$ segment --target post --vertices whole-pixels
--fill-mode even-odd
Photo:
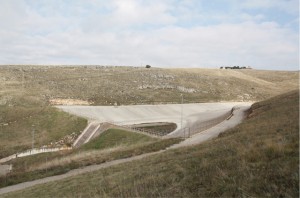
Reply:
[[[32,151],[34,148],[34,140],[35,130],[34,125],[32,125],[33,129],[32,127]]]
[[[47,155],[46,158],[46,174],[47,172],[48,166],[47,168],[48,164]]]
[[[181,130],[183,127],[183,94],[181,94]]]

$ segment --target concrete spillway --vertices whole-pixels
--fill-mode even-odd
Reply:
[[[91,121],[96,121],[100,123],[107,122],[113,123],[119,125],[128,125],[144,123],[159,122],[171,122],[177,124],[177,128],[172,134],[176,133],[179,129],[193,125],[193,123],[198,122],[210,120],[221,115],[225,114],[230,111],[234,106],[245,105],[250,105],[250,103],[238,102],[228,102],[224,103],[207,103],[185,104],[177,104],[155,105],[145,105],[113,106],[55,106],[58,108],[69,113],[86,118]]]

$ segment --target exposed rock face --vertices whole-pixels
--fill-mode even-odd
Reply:
[[[155,89],[153,90],[162,89],[176,89],[181,92],[188,93],[193,93],[197,92],[197,90],[193,88],[188,88],[181,86],[171,85],[167,84],[159,85],[152,85],[144,84],[146,85],[142,85],[137,88],[141,90],[144,89]]]

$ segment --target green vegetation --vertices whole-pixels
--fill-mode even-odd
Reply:
[[[87,150],[96,149],[98,150],[120,146],[130,146],[136,144],[143,144],[149,142],[153,142],[159,140],[156,138],[152,138],[148,136],[136,133],[126,131],[119,129],[108,129],[108,130],[102,133],[101,135],[90,142],[82,146],[80,149]]]
[[[298,88],[298,80],[299,72],[248,70],[231,70],[209,69],[169,69],[153,68],[149,69],[142,67],[138,68],[132,67],[103,67],[99,66],[79,67],[19,66],[0,66],[0,89],[3,90],[0,95],[4,97],[9,96],[12,91],[16,93],[26,93],[39,98],[44,102],[48,102],[52,99],[76,99],[86,101],[96,105],[112,105],[116,102],[121,105],[138,104],[175,103],[180,103],[180,93],[184,94],[184,102],[237,101],[258,101],[291,90]]]
[[[112,105],[116,103],[120,105],[137,104],[180,103],[180,93],[184,94],[184,103],[197,102],[238,101],[259,100],[298,88],[298,82],[299,72],[246,70],[192,69],[173,69],[121,67],[103,67],[99,66],[79,67],[29,66],[0,66],[0,158],[14,153],[23,151],[31,147],[32,131],[35,130],[35,146],[40,146],[54,142],[72,133],[78,134],[86,126],[86,121],[56,110],[49,105],[64,103],[69,100],[70,104],[75,103],[98,105]]]
[[[15,159],[9,162],[14,168],[13,172],[6,176],[0,177],[0,187],[2,187],[28,181],[64,173],[74,169],[94,164],[100,164],[105,162],[134,156],[157,151],[162,150],[174,144],[178,143],[182,140],[176,138],[164,139],[153,138],[145,135],[118,129],[109,129],[90,142],[77,149],[53,153],[46,153]]]
[[[220,135],[220,137],[196,146],[167,151],[163,153],[140,160],[119,165],[55,182],[45,184],[8,194],[3,197],[124,197],[228,197],[241,197],[245,196],[264,197],[299,197],[299,90],[287,94],[254,104],[247,120],[238,126]]]
[[[47,105],[38,99],[30,96],[19,96],[15,95],[7,104],[0,106],[0,158],[5,157],[18,152],[22,152],[27,149],[31,148],[32,144],[32,133],[34,130],[34,146],[37,147],[50,144],[52,142],[53,144],[64,137],[73,133],[78,135],[87,125],[87,120],[70,115],[55,108]]]
[[[83,130],[87,123],[85,119],[75,117],[51,107],[55,102],[62,103],[71,100],[70,104],[79,102],[92,105],[137,104],[180,103],[180,93],[184,94],[184,102],[251,101],[262,100],[299,87],[299,72],[246,70],[180,69],[172,69],[120,67],[59,67],[37,66],[0,66],[0,158],[31,148],[33,129],[35,133],[35,147],[53,143],[73,133],[78,134]],[[117,166],[93,173],[93,177],[77,176],[82,180],[85,191],[78,187],[78,180],[68,179],[70,189],[59,183],[62,189],[58,194],[52,184],[45,184],[52,187],[45,192],[50,196],[65,196],[61,193],[75,193],[66,196],[169,196],[282,196],[298,196],[299,192],[298,184],[299,180],[298,167],[299,163],[298,150],[299,114],[298,93],[294,92],[253,105],[251,113],[247,121],[216,139],[195,147],[169,151],[142,161]],[[79,149],[65,152],[43,154],[17,159],[13,162],[15,172],[5,177],[0,178],[0,185],[4,186],[66,172],[71,169],[160,150],[180,141],[179,139],[156,140],[147,137],[125,134],[115,131],[113,135],[108,133]],[[34,188],[25,192],[24,196],[37,196],[45,191]],[[113,144],[105,144],[102,138],[109,140]]]

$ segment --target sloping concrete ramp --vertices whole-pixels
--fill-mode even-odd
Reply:
[[[92,139],[96,132],[97,133],[100,129],[101,124],[96,122],[91,122],[85,129],[81,134],[76,140],[73,144],[73,147],[76,148],[80,146],[85,143],[86,143]]]

